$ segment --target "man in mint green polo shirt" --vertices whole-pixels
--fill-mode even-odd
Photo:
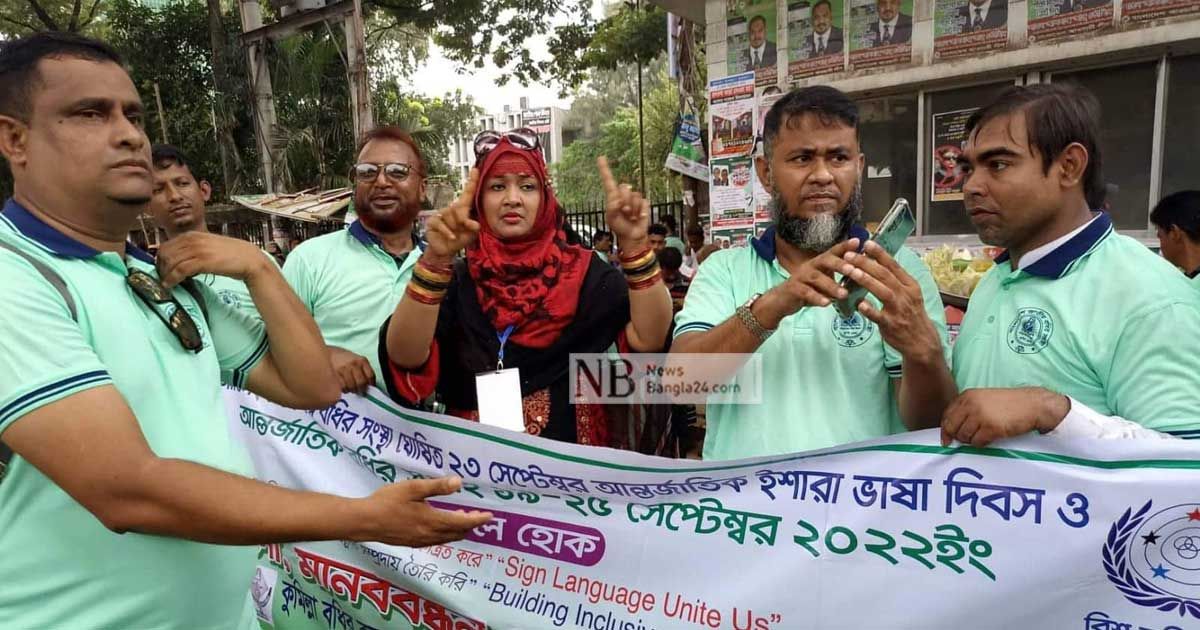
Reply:
[[[757,353],[762,359],[762,399],[760,404],[708,404],[704,459],[731,459],[816,449],[888,435],[903,426],[918,428],[936,426],[946,405],[956,393],[945,358],[946,329],[940,298],[930,273],[914,253],[903,249],[895,260],[872,243],[863,254],[853,254],[867,233],[855,225],[861,213],[860,179],[865,160],[859,148],[856,105],[834,88],[819,86],[792,91],[773,105],[764,123],[766,152],[757,162],[759,175],[773,198],[774,225],[748,247],[716,251],[699,267],[676,323],[672,353]],[[845,294],[834,278],[850,273],[876,295],[847,320],[831,304]]]
[[[316,408],[333,403],[340,393],[318,330],[277,270],[248,242],[192,232],[167,242],[155,262],[124,240],[152,195],[151,164],[140,99],[116,52],[103,43],[66,33],[42,33],[0,44],[0,151],[14,174],[14,196],[0,210],[0,272],[6,291],[0,326],[0,459],[8,461],[0,482],[0,557],[5,576],[0,592],[0,628],[250,629],[257,626],[247,592],[254,569],[255,548],[246,545],[305,540],[369,539],[414,546],[455,539],[486,520],[435,511],[420,499],[458,487],[451,479],[388,485],[364,500],[288,490],[247,478],[248,460],[230,436],[221,395],[221,383],[237,385],[291,407]],[[209,287],[186,280],[203,272],[244,279],[260,311],[261,321],[224,304]]]
[[[1151,212],[1150,219],[1156,230],[1162,256],[1168,261],[1184,272],[1195,288],[1200,289],[1200,190],[1187,190],[1174,193],[1163,198]]]
[[[983,243],[1006,248],[974,291],[954,349],[954,374],[963,394],[948,409],[942,424],[942,440],[982,446],[998,439],[1036,431],[1066,437],[1132,438],[1200,435],[1200,295],[1171,265],[1134,240],[1116,233],[1108,214],[1091,210],[1103,192],[1097,99],[1083,88],[1054,83],[1010,88],[968,120],[968,139],[963,156],[965,205]]]
[[[310,239],[290,254],[284,265],[284,275],[316,321],[330,349],[344,391],[364,393],[369,385],[381,383],[380,329],[402,297],[417,259],[422,246],[413,231],[425,192],[426,164],[414,139],[399,127],[384,126],[367,133],[360,146],[353,176],[355,181],[354,208],[358,218],[348,229]]]
[[[195,231],[207,233],[206,205],[212,194],[211,183],[195,176],[185,155],[178,148],[168,145],[152,146],[151,159],[154,170],[155,184],[149,210],[159,228],[164,231],[169,240],[185,233]],[[201,274],[194,279],[212,288],[222,302],[258,317],[257,311],[245,283],[228,277],[215,274]],[[264,252],[265,256],[274,263],[274,258]]]

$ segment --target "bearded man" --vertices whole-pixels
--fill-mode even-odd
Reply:
[[[354,207],[358,219],[350,228],[308,240],[290,254],[283,268],[284,276],[315,319],[331,352],[333,363],[345,392],[365,393],[368,386],[381,382],[378,326],[389,317],[404,294],[418,256],[410,253],[423,248],[413,230],[425,193],[426,164],[414,139],[399,127],[383,126],[368,132],[360,143],[357,160],[350,174],[355,186]]]
[[[822,85],[791,91],[771,108],[764,123],[765,152],[756,162],[758,176],[772,196],[773,225],[748,248],[723,250],[711,255],[693,279],[684,308],[677,316],[672,353],[756,353],[762,367],[731,363],[728,374],[732,382],[742,384],[742,395],[751,395],[755,375],[761,382],[759,401],[753,404],[708,404],[704,460],[732,459],[818,449],[887,435],[899,430],[935,427],[957,391],[946,361],[947,341],[943,308],[932,275],[915,253],[904,248],[893,259],[857,225],[862,212],[860,180],[865,163],[858,139],[858,109],[842,92]],[[847,294],[838,282],[848,274],[871,292],[850,319],[840,317],[833,303]]]

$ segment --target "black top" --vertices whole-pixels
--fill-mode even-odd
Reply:
[[[521,346],[510,339],[505,348],[504,368],[520,368],[521,397],[549,387],[551,403],[550,416],[540,436],[570,442],[577,441],[574,406],[569,401],[569,355],[573,353],[599,353],[607,351],[630,320],[629,288],[623,274],[593,255],[581,288],[574,320],[564,328],[560,338],[547,348],[534,349]],[[476,374],[496,369],[499,346],[496,327],[485,316],[479,303],[474,282],[467,270],[466,260],[456,261],[451,287],[440,307],[435,335],[438,344],[440,365],[436,390],[437,399],[450,410],[469,411],[478,409],[475,386]],[[389,395],[398,402],[406,404],[397,391],[390,375],[385,380]],[[381,361],[386,365],[386,335],[390,319],[381,330]]]

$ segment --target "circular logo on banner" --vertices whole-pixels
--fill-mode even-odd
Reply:
[[[1151,513],[1151,501],[1135,513],[1130,507],[1111,527],[1103,552],[1103,563],[1108,579],[1133,603],[1200,619],[1200,503],[1180,504]]]
[[[1017,315],[1009,328],[1007,340],[1008,344],[1013,351],[1019,354],[1034,354],[1039,352],[1047,346],[1054,332],[1054,324],[1050,314],[1041,309],[1033,308],[1024,308],[1019,310]]]
[[[874,330],[873,324],[856,312],[852,317],[844,319],[839,316],[835,315],[833,319],[832,331],[837,343],[841,346],[849,348],[861,346],[872,337]]]

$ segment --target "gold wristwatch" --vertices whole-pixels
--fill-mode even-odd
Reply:
[[[762,296],[762,293],[756,293],[744,304],[735,310],[735,314],[739,320],[747,329],[752,334],[758,339],[760,343],[765,342],[775,331],[775,329],[768,329],[762,326],[751,310],[752,305]]]

